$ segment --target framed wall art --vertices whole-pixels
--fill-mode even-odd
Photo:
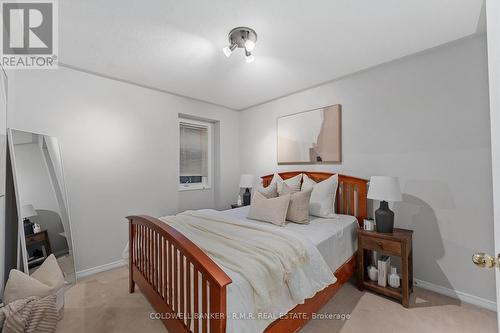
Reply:
[[[278,164],[336,164],[341,162],[342,151],[341,150],[341,106],[340,104],[325,107],[284,116],[277,119],[277,154]]]

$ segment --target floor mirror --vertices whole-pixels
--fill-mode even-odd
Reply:
[[[76,278],[72,238],[67,196],[63,173],[62,158],[57,138],[51,136],[12,129],[8,129],[9,148],[16,198],[21,250],[20,255],[25,273],[32,274],[50,254],[54,254],[63,273],[67,285],[75,284]]]

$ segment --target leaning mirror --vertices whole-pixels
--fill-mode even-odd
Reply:
[[[67,284],[74,284],[76,279],[68,204],[64,179],[61,155],[57,139],[50,136],[10,129],[8,131],[12,167],[15,184],[17,209],[20,222],[20,242],[23,248],[22,256],[26,273],[32,274],[50,254],[54,254],[63,273]]]

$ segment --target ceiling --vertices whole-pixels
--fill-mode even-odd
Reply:
[[[121,0],[59,0],[59,59],[63,64],[118,79],[240,110],[361,70],[473,34],[484,31],[484,19],[483,0],[308,0],[245,0],[155,0],[143,1]],[[227,44],[227,34],[232,28],[242,25],[257,30],[258,40],[254,52],[256,59],[253,63],[246,63],[241,49],[234,52],[228,60],[220,50]]]

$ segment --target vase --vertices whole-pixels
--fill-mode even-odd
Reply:
[[[370,266],[366,268],[368,269],[367,270],[368,276],[371,281],[377,281],[378,279],[378,269],[374,266]]]
[[[391,273],[388,280],[390,286],[394,288],[399,288],[400,284],[400,277],[397,273],[397,268],[395,267],[391,267]]]
[[[375,212],[375,219],[377,228],[377,232],[384,233],[392,233],[394,224],[394,211],[390,210],[387,201],[380,201],[380,207]]]

